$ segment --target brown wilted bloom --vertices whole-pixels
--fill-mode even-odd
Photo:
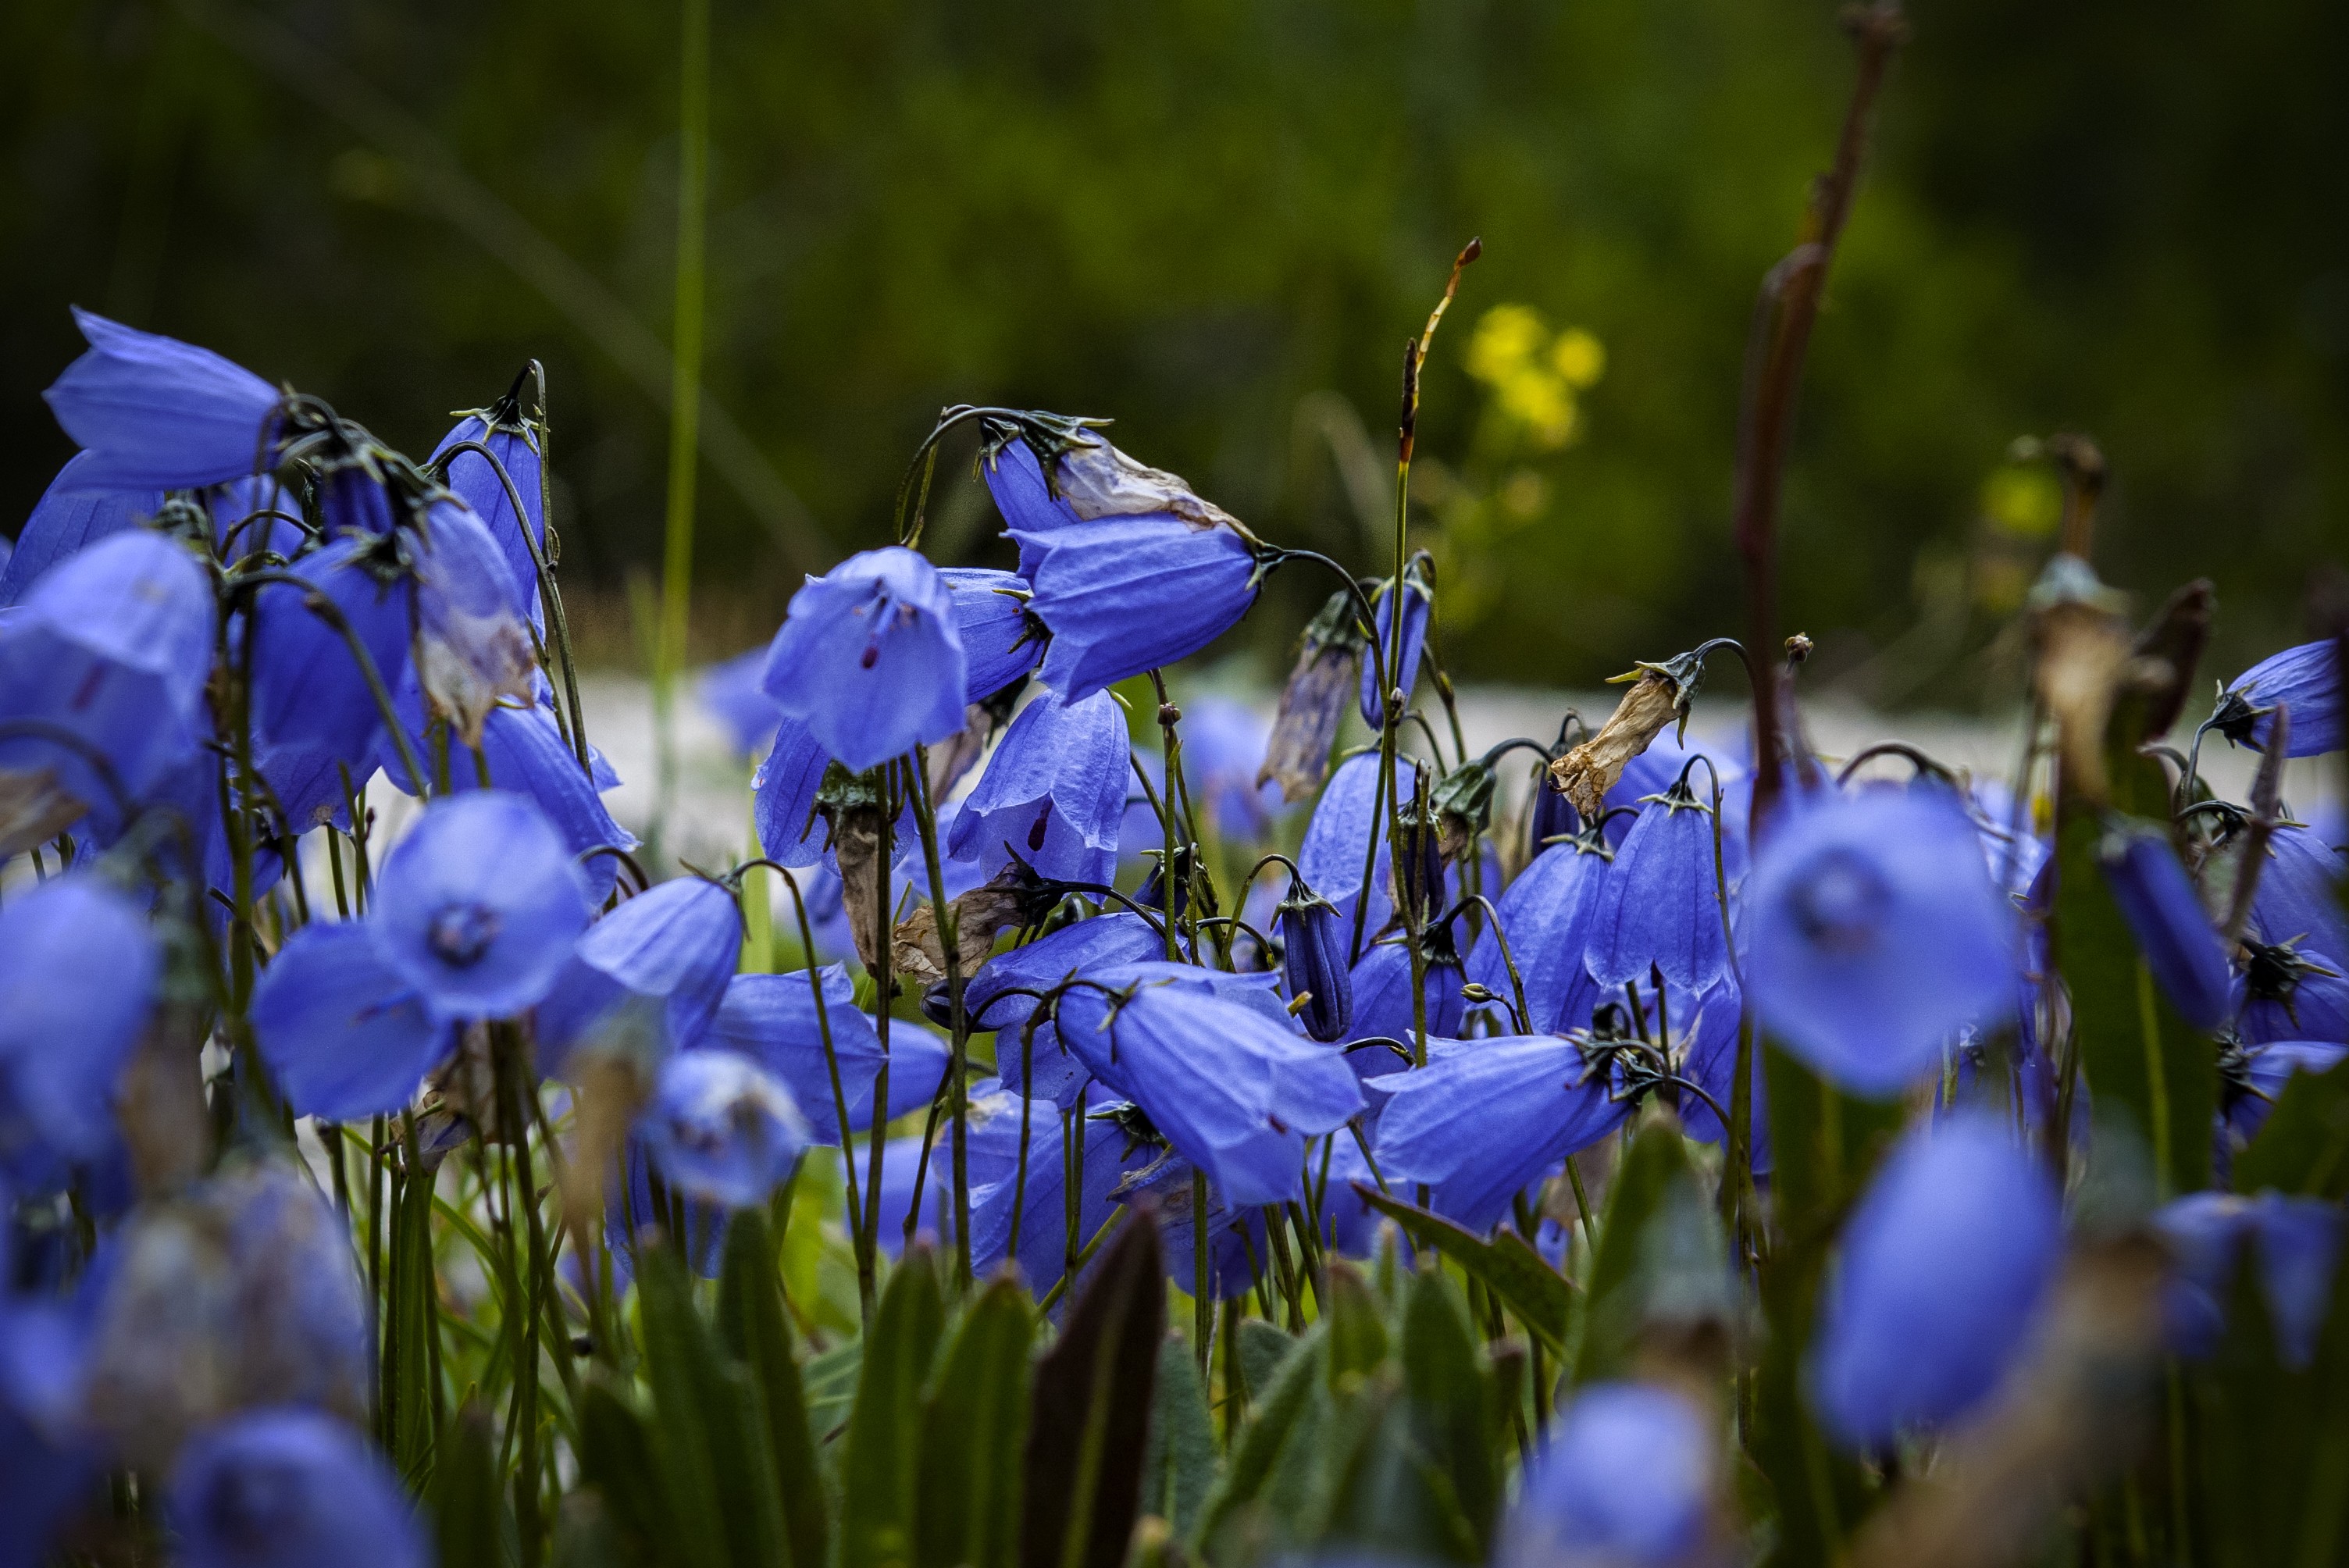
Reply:
[[[1030,870],[1015,861],[988,882],[951,900],[959,973],[968,979],[988,954],[1000,930],[1038,918],[1039,885]],[[891,959],[898,972],[921,984],[929,985],[946,979],[945,954],[933,905],[925,902],[895,927]],[[1042,906],[1049,911],[1053,894]]]
[[[1659,667],[1645,666],[1599,731],[1549,765],[1553,782],[1586,819],[1594,819],[1602,811],[1604,795],[1617,782],[1629,762],[1644,752],[1656,736],[1682,715],[1682,684]]]
[[[1332,595],[1301,635],[1298,660],[1285,686],[1257,784],[1278,781],[1285,801],[1295,802],[1317,791],[1327,778],[1331,748],[1348,701],[1354,696],[1359,681],[1359,661],[1365,643],[1350,593],[1342,590]]]
[[[605,1198],[604,1175],[618,1159],[635,1115],[648,1096],[649,1087],[635,1061],[619,1055],[596,1053],[571,1070],[574,1082],[573,1133],[569,1153],[558,1168],[565,1220],[584,1257],[591,1254],[587,1241],[599,1228]]]
[[[1091,437],[1070,442],[1051,472],[1055,494],[1067,501],[1080,519],[1168,513],[1201,531],[1224,525],[1253,542],[1253,535],[1232,515],[1199,496],[1182,477],[1148,467],[1104,440]]]
[[[2060,554],[2053,559],[2033,593],[2031,618],[2035,695],[2057,726],[2062,789],[2097,805],[2109,799],[2109,779],[2106,759],[2106,738],[2115,707],[2133,661],[2132,640],[2113,595],[2078,557]]]
[[[832,815],[832,839],[843,892],[843,903],[859,958],[868,971],[877,973],[881,934],[887,918],[884,892],[886,869],[881,852],[882,817],[878,810],[859,806],[843,809]]]
[[[205,1025],[202,1011],[186,1003],[174,1002],[160,1009],[118,1080],[117,1109],[136,1183],[142,1194],[168,1193],[197,1180],[211,1164],[214,1131],[205,1104],[200,1063]]]
[[[964,727],[952,737],[927,748],[926,776],[933,799],[943,800],[981,758],[998,721],[989,708],[982,704],[967,704]]]
[[[2175,590],[2153,621],[2138,635],[2132,650],[2137,657],[2149,662],[2148,675],[2160,675],[2161,680],[2147,694],[2145,733],[2148,738],[2166,734],[2176,723],[2189,696],[2199,662],[2207,645],[2216,608],[2214,585],[2207,579],[2198,579]]]
[[[60,786],[55,769],[42,768],[26,770],[0,769],[0,858],[8,857],[47,842],[88,812],[88,805]]]

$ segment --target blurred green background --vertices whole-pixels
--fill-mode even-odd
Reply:
[[[1470,233],[1485,241],[1428,375],[1415,500],[1444,569],[1447,656],[1472,678],[1576,686],[1739,624],[1727,512],[1739,362],[1755,281],[1786,248],[1841,114],[1851,63],[1826,0],[714,0],[706,441],[695,654],[728,653],[765,634],[802,571],[883,540],[901,466],[941,404],[968,399],[1116,416],[1120,444],[1180,473],[1268,537],[1370,562],[1362,513],[1384,507],[1400,354]],[[2342,553],[2349,477],[2349,11],[2318,1],[1919,0],[1816,345],[1787,490],[1786,622],[1819,637],[1818,679],[1867,701],[1965,706],[2006,700],[2014,676],[1997,629],[2048,546],[2053,481],[2006,457],[2015,437],[2072,428],[2102,441],[2115,476],[2096,555],[2108,578],[2150,600],[2195,573],[2220,581],[2222,657],[2234,664],[2297,637],[2312,561]],[[538,355],[551,370],[568,582],[604,610],[605,657],[626,657],[622,585],[659,561],[678,152],[678,6],[648,3],[57,0],[10,7],[0,53],[0,528],[13,529],[68,450],[37,394],[78,349],[68,301],[198,341],[312,392],[416,452]],[[961,448],[930,536],[954,560],[996,558]],[[1280,585],[1237,636],[1272,667],[1324,585]]]

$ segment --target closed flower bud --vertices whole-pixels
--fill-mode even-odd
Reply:
[[[1433,565],[1423,552],[1413,558],[1405,573],[1402,595],[1403,622],[1400,662],[1386,671],[1392,687],[1402,692],[1406,702],[1416,682],[1432,612],[1432,590],[1428,579]],[[1374,602],[1375,636],[1381,656],[1362,655],[1359,706],[1362,722],[1375,729],[1381,725],[1384,706],[1376,688],[1378,671],[1391,661],[1395,645],[1393,620],[1397,597],[1392,579],[1380,586]]]
[[[1343,715],[1345,701],[1353,689],[1357,665],[1364,658],[1364,641],[1350,593],[1341,590],[1332,595],[1302,634],[1295,665],[1283,690],[1257,782],[1278,784],[1283,799],[1293,803],[1313,793],[1328,776],[1330,753]]]
[[[313,1409],[277,1408],[242,1413],[196,1436],[172,1469],[165,1506],[179,1561],[186,1568],[308,1568],[330,1563],[339,1568],[428,1568],[432,1554],[394,1470],[352,1427]]]
[[[2167,834],[2153,826],[2115,819],[2099,846],[2099,860],[2107,884],[2154,976],[2189,1026],[2205,1032],[2215,1029],[2232,1011],[2229,962],[2214,928]]]
[[[2292,710],[2286,754],[2292,757],[2314,756],[2340,748],[2344,743],[2342,674],[2338,643],[2327,639],[2297,645],[2272,655],[2244,673],[2222,691],[2210,725],[2232,743],[2265,750],[2273,713],[2282,707]]]
[[[1347,955],[1350,934],[1337,909],[1298,879],[1278,906],[1285,986],[1292,1001],[1306,999],[1295,1015],[1309,1037],[1326,1043],[1346,1038],[1351,1010],[1351,990]]]

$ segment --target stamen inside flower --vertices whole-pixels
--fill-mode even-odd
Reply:
[[[1850,956],[1872,947],[1892,901],[1891,891],[1877,869],[1848,848],[1837,847],[1822,852],[1813,862],[1793,900],[1794,914],[1806,940],[1835,954]]]
[[[466,968],[479,962],[496,940],[501,922],[497,911],[477,903],[460,903],[445,906],[432,915],[426,931],[426,945],[436,957],[454,967]]]

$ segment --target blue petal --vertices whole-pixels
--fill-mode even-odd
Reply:
[[[2286,755],[2293,757],[2314,756],[2341,748],[2344,738],[2342,677],[2336,644],[2321,640],[2283,650],[2250,669],[2230,686],[2227,691],[2261,708],[2289,707],[2291,716]],[[2269,742],[2272,718],[2262,714],[2241,736],[2242,741],[2262,750]]]
[[[730,1051],[689,1050],[672,1055],[661,1066],[651,1102],[637,1118],[637,1132],[666,1181],[692,1198],[736,1209],[761,1205],[792,1171],[810,1140],[808,1125],[788,1089],[753,1059]]]
[[[81,452],[67,461],[51,482],[16,537],[13,550],[0,572],[0,607],[20,603],[34,583],[59,562],[153,515],[164,503],[160,489],[93,490],[85,480],[98,461],[92,453]]]
[[[729,981],[738,966],[743,928],[734,897],[718,885],[690,875],[658,884],[599,920],[578,943],[574,958],[537,1011],[541,1071],[560,1077],[569,1051],[595,1037],[601,1026],[640,1024],[653,1032],[655,1054],[688,1047],[701,1037],[723,1000]]]
[[[428,1568],[432,1560],[421,1526],[396,1472],[351,1425],[321,1411],[286,1407],[241,1412],[195,1435],[172,1466],[164,1510],[182,1568],[289,1568],[295,1564],[334,1564],[338,1568]]]
[[[951,617],[951,594],[930,564],[909,550],[893,547],[854,555],[823,578],[812,578],[792,598],[789,615],[771,645],[765,685],[781,714],[804,720],[813,738],[852,771],[862,771],[905,753],[917,742],[939,742],[964,727],[967,662]]]
[[[543,555],[545,539],[541,483],[541,459],[533,436],[506,428],[491,428],[477,416],[466,416],[443,438],[431,455],[435,462],[450,448],[464,442],[479,442],[494,453],[521,500],[523,513],[517,518],[509,490],[491,463],[476,451],[460,452],[449,461],[443,482],[483,521],[494,539],[528,607],[532,624],[543,627],[543,612],[530,541],[535,541]]]
[[[1067,500],[1051,495],[1038,459],[1024,439],[1015,439],[983,459],[979,470],[1010,534],[1020,544],[1018,575],[1032,580],[1045,537],[1057,530],[1079,523],[1078,515]]]
[[[1609,1075],[1590,1069],[1574,1042],[1546,1035],[1435,1043],[1424,1068],[1390,1074],[1373,1081],[1387,1099],[1378,1120],[1374,1152],[1389,1182],[1427,1182],[1437,1210],[1480,1232],[1508,1212],[1513,1196],[1565,1158],[1619,1128],[1630,1110],[1630,1099],[1615,1098]]]
[[[1018,1265],[1027,1288],[1040,1297],[1063,1277],[1067,1256],[1067,1140],[1062,1112],[1051,1106],[1006,1093],[973,1101],[973,1168],[981,1139],[1006,1146],[1009,1159],[992,1150],[1001,1169],[971,1192],[974,1272],[984,1276],[1009,1262],[1013,1215],[1019,1216]],[[1080,1117],[1082,1171],[1076,1226],[1080,1244],[1091,1239],[1114,1211],[1111,1193],[1123,1176],[1143,1169],[1158,1151],[1131,1139],[1110,1119]],[[1024,1118],[1028,1145],[1023,1182],[1017,1156]]]
[[[993,570],[942,568],[937,574],[951,593],[951,615],[967,659],[966,697],[968,702],[980,703],[1034,669],[1044,651],[1041,628],[1027,615],[1028,585],[1018,574]]]
[[[264,1060],[295,1114],[347,1122],[397,1111],[410,1102],[421,1079],[452,1054],[457,1041],[453,1027],[431,1017],[408,982],[385,963],[367,923],[316,923],[296,931],[262,975],[252,998],[252,1020]]]
[[[1582,962],[1599,911],[1599,891],[1610,869],[1607,855],[1570,841],[1543,849],[1496,900],[1499,931],[1506,936],[1526,998],[1526,1029],[1535,1032],[1588,1026],[1588,998],[1597,991]],[[1466,960],[1466,977],[1513,1001],[1512,982],[1494,932],[1487,928]],[[1571,1016],[1569,1006],[1581,1001],[1581,1016]]]
[[[555,827],[528,796],[492,789],[434,800],[383,859],[370,919],[385,960],[443,1017],[503,1018],[541,1000],[569,956],[588,916],[586,882]]]
[[[738,975],[729,983],[723,1001],[698,1047],[730,1050],[757,1060],[786,1088],[806,1117],[816,1142],[837,1144],[840,1134],[831,1068],[824,1054],[823,1021],[828,1021],[851,1132],[870,1128],[874,1084],[884,1058],[874,1019],[854,1006],[854,986],[843,965],[831,965],[819,971],[825,1020],[818,1020],[816,997],[808,973]],[[925,1031],[895,1020],[888,1059],[891,1071],[886,1120],[929,1104],[950,1058],[946,1047]]]
[[[774,741],[754,777],[754,822],[762,848],[769,856],[794,870],[814,865],[821,860],[824,836],[814,818],[816,797],[832,758],[800,719],[781,717],[774,734]]]
[[[1713,1531],[1719,1437],[1690,1398],[1663,1386],[1631,1383],[1597,1383],[1584,1387],[1562,1412],[1551,1435],[1526,1468],[1518,1501],[1507,1522],[1499,1561],[1506,1568],[1583,1563],[1661,1568],[1705,1560],[1703,1550]]]
[[[1040,557],[1030,578],[1036,593],[1029,607],[1053,633],[1043,664],[1042,680],[1071,699],[1081,698],[1152,668],[1170,665],[1202,649],[1240,619],[1254,603],[1256,563],[1249,548],[1237,534],[1222,527],[1198,528],[1168,514],[1094,520],[1043,536],[1019,536],[1023,550],[1040,541]]]
[[[383,726],[382,714],[360,665],[341,634],[302,605],[305,592],[289,585],[271,585],[256,592],[247,634],[253,638],[254,724],[266,744],[303,748],[353,761],[367,755]],[[302,559],[287,569],[342,612],[374,663],[388,692],[399,691],[409,664],[411,583],[383,584],[357,561],[371,542],[347,537]]]
[[[1048,880],[1108,883],[1114,877],[1130,746],[1121,709],[1106,692],[1071,703],[1048,691],[1022,707],[988,763],[984,775],[956,817],[948,849],[953,856],[991,874],[1016,855]]]
[[[1659,799],[1645,806],[1618,851],[1612,871],[1601,882],[1585,966],[1602,988],[1647,980],[1652,965],[1668,982],[1692,993],[1707,990],[1727,973],[1727,949],[1717,891],[1711,812]]]
[[[279,395],[268,383],[215,353],[167,337],[142,333],[77,308],[75,317],[90,346],[44,394],[59,423],[94,459],[80,482],[102,489],[202,487],[254,473],[266,463],[265,443]]]
[[[160,947],[138,905],[91,873],[59,876],[0,905],[0,1071],[5,1072],[16,1103],[57,1149],[74,1157],[89,1157],[103,1150],[112,1132],[114,1086],[147,1021],[161,965]]]
[[[762,685],[769,649],[761,646],[706,668],[695,682],[696,700],[725,728],[732,749],[739,757],[759,756],[775,734],[780,716]]]
[[[2204,1033],[2216,1028],[2230,1012],[2230,977],[2225,950],[2166,833],[2151,827],[2123,827],[2106,838],[2098,853],[2106,880],[2153,975],[2189,1024]]]

